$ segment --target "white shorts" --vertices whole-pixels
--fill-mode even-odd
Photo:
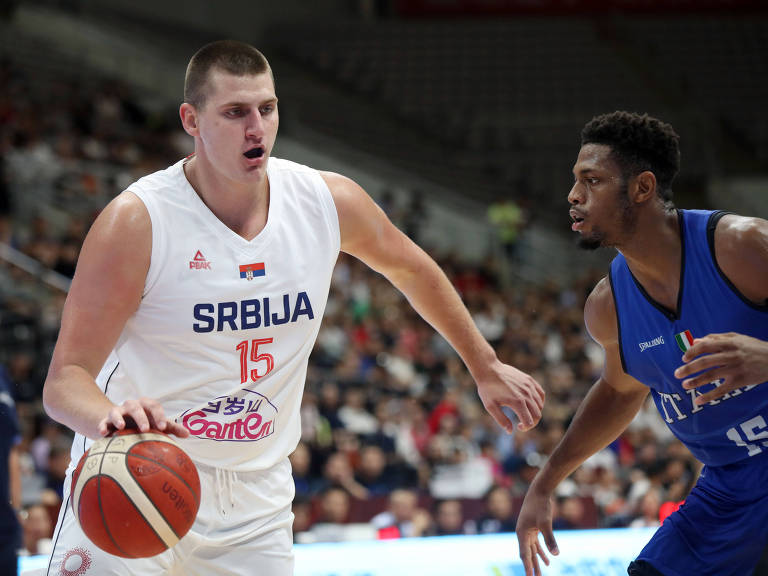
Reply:
[[[291,503],[295,492],[289,461],[286,459],[269,470],[235,473],[198,464],[201,487],[201,504],[194,526],[174,547],[154,557],[141,559],[126,559],[109,554],[96,547],[84,534],[74,516],[69,499],[72,466],[65,481],[64,500],[53,537],[54,545],[47,571],[43,572],[46,576],[161,576],[255,575],[292,576],[294,566]]]

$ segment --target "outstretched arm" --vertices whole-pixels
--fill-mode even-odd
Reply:
[[[478,392],[485,407],[499,425],[510,432],[514,427],[502,410],[502,406],[509,406],[518,417],[520,430],[530,429],[539,422],[545,395],[540,385],[528,375],[499,361],[494,351],[477,329],[469,313],[451,283],[433,259],[392,224],[387,217],[362,188],[349,179],[334,173],[321,173],[335,200],[341,231],[341,250],[356,257],[384,276],[403,293],[415,310],[449,342],[461,357],[478,385]]]
[[[685,389],[697,388],[718,380],[722,381],[719,386],[695,399],[698,406],[719,398],[735,389],[768,381],[768,342],[742,334],[731,332],[722,334],[711,334],[695,339],[692,347],[686,351],[682,358],[684,364],[676,370],[675,376],[683,380],[682,384]],[[759,306],[768,306],[768,220],[729,215],[723,217],[718,224],[715,234],[715,254],[718,265],[737,290],[746,298]],[[755,322],[768,322],[768,314],[755,310]]]
[[[123,193],[110,203],[95,221],[84,242],[73,281],[63,311],[61,327],[43,390],[43,400],[46,411],[52,418],[89,437],[95,438],[126,426],[125,417],[132,418],[141,431],[151,426],[182,436],[188,435],[186,429],[166,419],[159,402],[149,399],[130,400],[119,406],[112,403],[96,384],[95,379],[115,344],[126,322],[139,305],[151,256],[151,221],[143,203],[132,193]]]
[[[526,576],[541,576],[539,558],[548,566],[549,560],[537,536],[541,532],[548,550],[554,554],[559,554],[552,528],[551,497],[557,485],[573,472],[588,458],[609,444],[627,427],[641,407],[648,393],[648,388],[622,371],[615,311],[608,281],[604,279],[594,289],[585,306],[585,322],[594,339],[603,347],[605,355],[604,372],[585,397],[564,436],[530,486],[523,503],[516,527],[520,555],[525,568]]]

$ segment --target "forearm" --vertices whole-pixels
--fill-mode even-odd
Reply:
[[[452,345],[476,380],[497,359],[494,351],[479,331],[457,292],[445,274],[435,262],[418,247],[418,254],[413,263],[388,274],[387,279],[404,294],[413,308]]]
[[[108,414],[110,410],[114,405],[99,388],[91,375],[81,367],[70,364],[51,371],[46,380],[43,391],[43,404],[48,415],[53,419],[90,438],[97,438],[101,436],[98,425]]]
[[[642,389],[625,392],[620,392],[613,388],[601,378],[591,389],[581,404],[566,433],[532,483],[531,488],[544,493],[550,493],[588,458],[616,439],[632,420],[642,405],[647,395],[647,390]]]
[[[13,447],[10,452],[9,459],[9,477],[10,499],[11,506],[16,511],[20,511],[22,504],[21,466],[18,447]]]

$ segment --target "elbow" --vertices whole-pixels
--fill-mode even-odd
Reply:
[[[50,374],[46,379],[43,387],[42,396],[42,401],[43,409],[50,418],[56,421],[60,421],[57,417],[57,410],[58,404],[57,400],[58,396],[55,383]]]

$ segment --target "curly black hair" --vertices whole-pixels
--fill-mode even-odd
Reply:
[[[611,148],[613,156],[619,165],[625,178],[629,178],[646,170],[653,172],[656,177],[660,197],[666,202],[672,202],[672,183],[679,170],[680,162],[679,137],[672,126],[646,114],[640,114],[623,111],[617,111],[610,113],[596,116],[585,125],[581,134],[581,146],[591,143],[607,145]]]

